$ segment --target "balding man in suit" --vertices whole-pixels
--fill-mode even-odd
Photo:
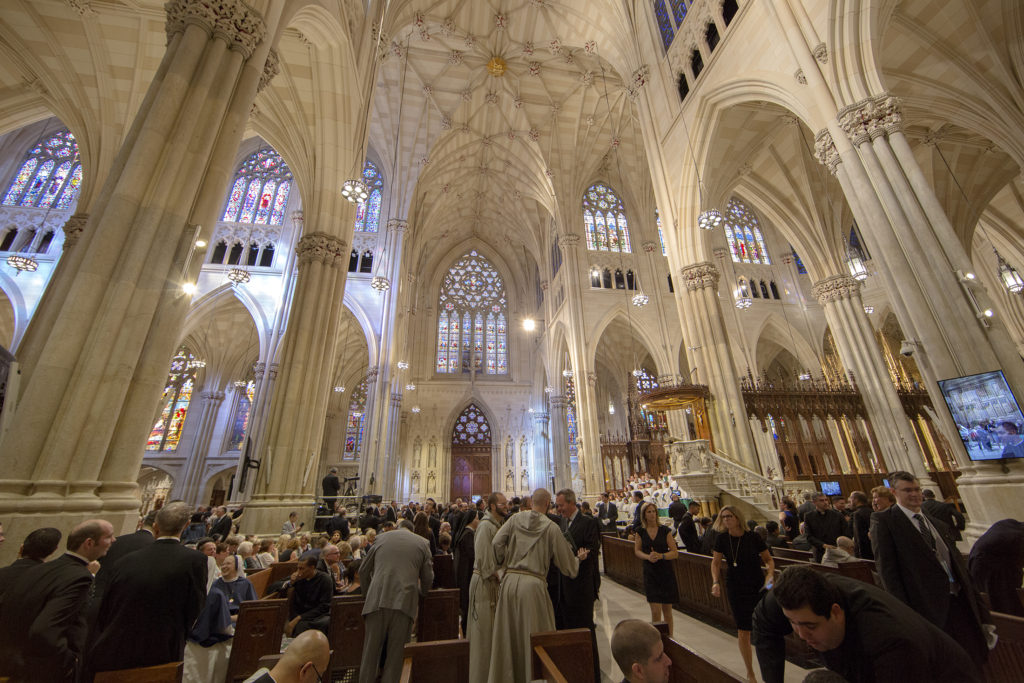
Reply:
[[[113,525],[104,520],[90,520],[75,527],[67,537],[67,552],[59,558],[26,570],[7,592],[0,614],[0,675],[9,676],[13,682],[58,683],[77,680],[85,634],[83,607],[93,577],[86,566],[103,556],[114,541]]]
[[[359,679],[360,683],[372,683],[376,681],[382,648],[387,641],[387,652],[381,676],[382,683],[397,683],[401,675],[404,647],[409,638],[418,610],[420,596],[426,596],[433,582],[433,574],[430,547],[426,539],[413,533],[412,523],[403,519],[395,531],[379,535],[360,565],[359,574],[365,601],[362,613],[365,620],[365,634]]]

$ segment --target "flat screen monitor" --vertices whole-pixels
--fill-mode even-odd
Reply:
[[[1024,415],[1001,370],[978,374],[942,380],[938,384],[970,459],[975,461],[1024,458]]]
[[[822,481],[820,484],[821,492],[831,497],[841,495],[841,490],[839,482],[835,481]]]
[[[887,478],[883,478],[882,483],[883,481],[883,485],[887,488],[891,488],[891,486],[890,482]]]

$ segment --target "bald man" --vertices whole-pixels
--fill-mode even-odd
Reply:
[[[262,667],[243,683],[317,683],[328,676],[327,669],[329,665],[330,655],[329,641],[323,633],[317,630],[310,630],[302,633],[291,642],[278,662],[271,670]]]

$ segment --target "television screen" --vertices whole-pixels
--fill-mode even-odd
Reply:
[[[942,380],[938,384],[968,454],[971,460],[993,460],[1009,458],[1024,458],[1024,415],[1001,370]]]
[[[889,480],[884,478],[882,481],[884,486],[888,488],[891,488],[891,485]]]
[[[839,482],[835,481],[822,481],[820,484],[822,492],[830,497],[841,495],[841,490]]]

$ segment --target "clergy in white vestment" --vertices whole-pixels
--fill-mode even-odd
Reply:
[[[552,559],[560,571],[571,578],[577,577],[580,559],[585,559],[589,550],[581,549],[575,554],[559,527],[546,516],[552,495],[546,489],[537,489],[532,496],[532,510],[511,516],[494,537],[493,546],[497,561],[505,566],[505,575],[501,582],[495,615],[488,683],[526,683],[532,679],[530,634],[555,630],[554,610],[547,589],[546,575]]]

